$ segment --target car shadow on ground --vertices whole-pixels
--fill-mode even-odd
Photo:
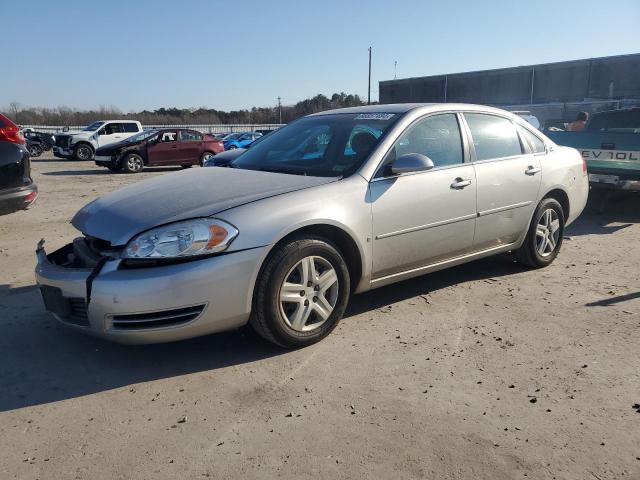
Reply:
[[[640,192],[617,191],[608,193],[602,191],[590,190],[589,199],[584,211],[576,221],[565,230],[565,236],[575,236],[595,234],[610,234],[626,228],[635,223],[640,223]]]
[[[78,397],[142,382],[213,370],[260,360],[287,353],[287,351],[272,345],[260,338],[249,328],[168,344],[133,346],[118,345],[69,330],[61,326],[45,312],[36,286],[13,288],[7,285],[0,285],[0,350],[2,358],[0,365],[0,377],[3,387],[0,391],[0,412]],[[476,262],[379,289],[352,298],[345,319],[374,309],[462,282],[511,274],[524,270],[508,257]]]
[[[50,172],[43,172],[42,175],[49,176],[72,176],[95,175],[127,175],[123,172],[112,172],[106,168],[104,169],[78,170],[69,170]],[[158,173],[184,170],[179,166],[177,167],[146,167],[141,173]]]

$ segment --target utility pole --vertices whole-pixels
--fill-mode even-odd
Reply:
[[[399,62],[395,61],[394,62],[394,79],[397,79],[397,63]]]
[[[279,118],[279,124],[282,124],[282,115],[281,102],[281,98],[279,95],[277,98],[278,102]]]
[[[368,49],[369,55],[369,59],[368,80],[368,105],[372,104],[371,103],[371,66],[372,52],[372,48],[371,45]]]

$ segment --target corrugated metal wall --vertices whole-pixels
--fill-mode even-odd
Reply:
[[[592,99],[617,99],[640,98],[640,54],[608,57],[472,72],[385,81],[379,83],[379,103],[440,102],[454,102],[488,104],[492,105],[539,104],[555,102],[577,102]]]

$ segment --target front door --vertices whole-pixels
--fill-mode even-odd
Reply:
[[[148,164],[151,165],[166,165],[179,164],[180,160],[179,155],[177,130],[164,130],[159,133],[156,141],[149,144],[149,142],[147,148]]]
[[[372,206],[373,234],[373,279],[417,268],[462,255],[470,251],[473,242],[476,214],[476,182],[473,166],[468,162],[460,131],[457,114],[447,113],[428,116],[418,120],[403,133],[386,156],[381,169],[370,183],[369,200]],[[434,162],[434,169],[426,171],[392,176],[389,170],[391,163],[399,156],[408,153],[418,153],[426,155]]]
[[[516,128],[511,120],[501,116],[477,113],[465,113],[464,117],[469,127],[475,153],[474,164],[477,181],[477,190],[478,216],[473,250],[481,250],[513,243],[525,232],[536,204],[541,178],[540,157],[528,153],[528,149],[518,135]]]
[[[111,144],[119,142],[125,139],[127,135],[125,135],[123,127],[121,123],[107,123],[99,130],[97,138],[98,147],[102,147]]]

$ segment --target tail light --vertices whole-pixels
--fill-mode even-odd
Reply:
[[[584,175],[588,174],[587,173],[587,163],[585,157],[581,155],[582,161],[582,170]]]
[[[6,117],[0,113],[0,140],[18,144],[25,144],[25,139],[20,132],[20,129],[10,120]]]

